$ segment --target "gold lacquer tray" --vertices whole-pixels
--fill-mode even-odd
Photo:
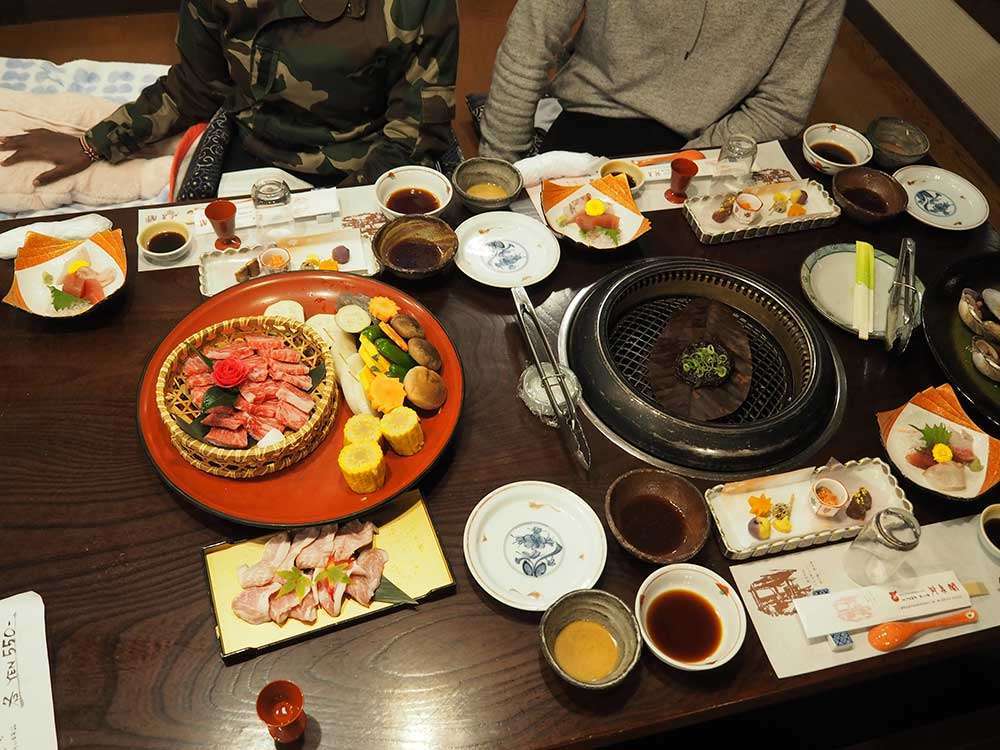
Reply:
[[[246,657],[404,606],[412,606],[406,603],[373,602],[368,609],[346,597],[339,617],[333,618],[319,608],[316,622],[309,624],[290,619],[280,626],[272,622],[254,625],[240,619],[232,612],[231,603],[241,590],[237,571],[242,564],[252,565],[260,560],[264,544],[273,533],[256,538],[236,543],[217,543],[203,548],[206,573],[217,625],[216,630],[223,659]],[[417,490],[407,493],[366,519],[375,523],[379,530],[374,539],[374,546],[385,550],[389,557],[383,572],[383,581],[388,580],[412,600],[421,601],[454,589],[454,579],[422,497]]]

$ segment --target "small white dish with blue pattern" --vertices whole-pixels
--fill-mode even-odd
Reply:
[[[514,608],[529,611],[543,611],[564,594],[574,590],[591,588],[597,583],[606,562],[607,544],[604,529],[598,516],[582,498],[561,486],[541,481],[522,481],[503,486],[493,491],[480,501],[470,514],[464,532],[464,552],[468,568],[479,585],[496,600]]]
[[[982,225],[989,217],[989,205],[983,193],[973,184],[959,175],[937,167],[924,165],[910,165],[897,170],[893,176],[904,188],[908,195],[907,213],[923,223],[935,227],[950,230],[968,230]]]
[[[559,243],[548,228],[536,219],[509,211],[498,211],[479,214],[463,222],[455,231],[460,244],[455,259],[456,264],[463,273],[476,281],[490,286],[502,288],[526,287],[541,281],[554,271],[560,259]]]

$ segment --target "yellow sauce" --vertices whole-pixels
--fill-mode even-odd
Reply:
[[[504,188],[497,184],[492,182],[482,182],[473,185],[466,189],[466,192],[470,197],[483,200],[493,200],[502,199],[508,197],[508,193]]]
[[[564,671],[576,680],[593,683],[601,680],[611,673],[618,663],[620,654],[618,645],[609,631],[600,624],[585,620],[577,620],[566,625],[556,637],[553,652],[556,661]]]

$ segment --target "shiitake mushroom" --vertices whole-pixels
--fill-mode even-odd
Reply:
[[[437,409],[445,403],[447,396],[447,388],[441,376],[424,366],[418,366],[410,369],[404,377],[403,384],[407,399],[415,406],[422,409],[431,410]]]
[[[435,371],[442,367],[442,361],[436,348],[424,338],[411,338],[408,342],[408,353],[418,364]]]
[[[424,338],[425,332],[416,319],[409,315],[405,314],[397,314],[391,319],[390,324],[395,331],[402,337],[408,340],[412,338]]]

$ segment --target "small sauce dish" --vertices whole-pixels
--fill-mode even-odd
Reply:
[[[859,132],[846,126],[834,123],[818,123],[807,128],[802,135],[802,151],[807,162],[816,170],[827,175],[832,175],[847,168],[867,164],[874,156],[874,149],[870,141]],[[850,161],[835,160],[828,157],[832,150],[850,155]]]
[[[453,263],[458,247],[458,237],[447,223],[438,218],[420,215],[399,217],[382,226],[372,240],[373,251],[380,264],[399,277],[411,279],[421,279],[443,272]]]
[[[161,265],[168,265],[180,260],[187,256],[193,244],[193,235],[190,229],[186,224],[176,221],[158,221],[147,226],[140,231],[136,239],[139,250],[149,262]],[[184,240],[179,244],[174,243],[173,248],[162,252],[157,250],[157,238],[166,238],[175,234]]]
[[[979,519],[979,533],[980,539],[985,549],[996,561],[1000,562],[1000,503],[988,505],[981,513]]]
[[[607,689],[621,684],[637,663],[641,652],[641,638],[638,623],[626,604],[619,598],[609,593],[594,589],[582,589],[567,593],[555,601],[545,612],[540,622],[539,631],[542,652],[547,662],[562,679],[576,687],[592,690]],[[568,673],[557,657],[559,651],[556,646],[557,639],[568,625],[582,623],[599,625],[609,634],[617,648],[617,658],[606,662],[610,670],[606,675],[594,681],[580,680]]]
[[[453,193],[451,182],[441,173],[431,168],[417,165],[411,165],[394,168],[381,175],[375,183],[375,193],[377,202],[382,213],[390,219],[408,215],[439,216],[450,203]],[[413,191],[421,196],[432,196],[436,207],[423,211],[406,213],[395,210],[389,206],[395,196],[404,191]]]
[[[850,496],[846,488],[840,481],[824,478],[816,481],[811,485],[809,496],[811,509],[817,516],[827,518],[834,518],[846,505]]]
[[[601,166],[600,171],[601,176],[606,176],[610,174],[624,174],[629,183],[629,187],[633,197],[638,196],[642,191],[645,185],[646,178],[642,169],[632,162],[627,160],[618,159],[606,162]]]
[[[505,209],[520,193],[523,187],[523,180],[520,172],[511,163],[500,159],[484,157],[474,157],[461,162],[452,175],[452,182],[455,190],[466,207],[475,213]]]

